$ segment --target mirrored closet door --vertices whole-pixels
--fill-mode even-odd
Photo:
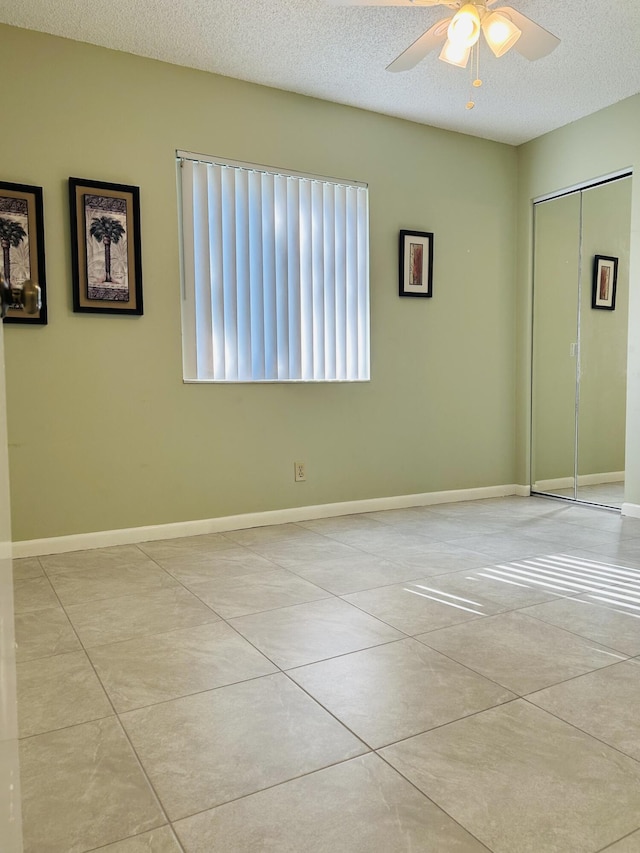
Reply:
[[[628,268],[630,233],[631,179],[629,175],[539,202],[534,204],[534,249],[531,492],[613,507],[621,507],[624,497],[627,338],[628,326]]]

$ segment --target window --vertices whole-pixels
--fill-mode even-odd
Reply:
[[[353,381],[369,379],[369,289],[368,190],[365,185],[273,171],[248,164],[212,161],[178,152],[182,202],[183,310],[183,363],[185,381],[234,382],[281,381]]]

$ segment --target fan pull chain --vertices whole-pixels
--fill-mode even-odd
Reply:
[[[472,87],[477,89],[482,86],[483,81],[480,78],[480,43],[479,41],[472,47],[471,64],[471,69]],[[473,98],[473,90],[466,105],[466,109],[471,111],[475,106],[475,101]],[[475,77],[474,74],[474,62],[475,64]]]

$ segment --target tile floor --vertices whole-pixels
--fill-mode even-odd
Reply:
[[[337,518],[15,561],[16,617],[25,853],[180,853],[299,853],[481,853],[640,853],[640,520],[539,498],[506,498]]]

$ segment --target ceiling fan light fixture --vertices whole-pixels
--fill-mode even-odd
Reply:
[[[481,26],[480,17],[478,10],[474,4],[469,3],[462,6],[459,10],[453,17],[449,25],[447,34],[449,41],[462,48],[470,48],[477,42],[480,35]]]
[[[448,39],[445,43],[439,57],[443,61],[455,66],[466,69],[471,51],[471,46],[462,46]]]
[[[490,48],[496,57],[500,57],[507,53],[515,44],[521,36],[522,32],[506,15],[499,12],[493,12],[485,17],[482,22],[482,28],[487,42]]]

